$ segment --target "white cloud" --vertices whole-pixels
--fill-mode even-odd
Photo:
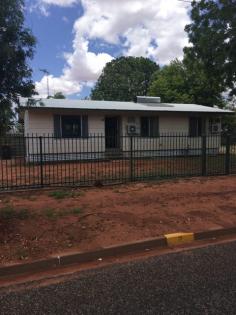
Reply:
[[[108,61],[112,60],[112,56],[105,52],[95,53],[89,49],[89,45],[90,41],[99,39],[108,44],[118,45],[122,50],[124,55],[142,56],[151,58],[161,64],[168,64],[173,58],[181,58],[183,53],[182,50],[184,46],[188,44],[186,33],[184,31],[184,26],[189,23],[188,9],[189,4],[175,0],[84,0],[80,0],[84,12],[83,16],[78,18],[74,25],[74,29],[73,52],[65,55],[66,64],[61,77],[57,78],[52,77],[56,85],[62,87],[67,84],[64,93],[69,94],[74,93],[77,86],[79,92],[82,85],[88,82],[94,82],[100,74],[104,66]],[[50,5],[69,6],[76,4],[79,0],[40,0],[42,4]],[[71,92],[70,85],[64,80],[68,80],[71,84]]]
[[[31,0],[26,0],[26,4],[28,7],[29,11],[40,11],[42,15],[46,16],[46,17],[50,15],[50,14],[49,10],[50,6],[69,7],[70,7],[76,4],[77,3],[79,3],[79,0],[34,0],[34,2]]]
[[[50,95],[54,95],[57,92],[61,92],[66,95],[68,95],[81,92],[82,86],[79,82],[77,82],[73,81],[65,76],[67,75],[63,75],[60,77],[54,77],[53,75],[49,75],[48,77],[50,90]],[[36,89],[40,96],[43,97],[47,97],[47,77],[45,76],[38,82],[36,82]]]
[[[88,45],[89,41],[82,37],[78,38],[76,37],[73,44],[74,52],[71,54],[64,54],[67,61],[67,66],[64,70],[68,77],[73,80],[85,82],[88,81],[93,81],[97,79],[106,63],[112,60],[113,58],[112,56],[106,53],[96,53],[89,51]]]
[[[66,7],[71,6],[79,2],[77,1],[79,0],[41,0],[41,3],[44,4],[51,5],[55,5],[63,7]]]

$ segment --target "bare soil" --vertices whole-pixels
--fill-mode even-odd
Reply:
[[[129,159],[82,162],[80,161],[76,162],[70,161],[71,162],[46,163],[40,166],[39,164],[27,164],[23,159],[4,160],[0,160],[0,189],[5,189],[17,187],[25,187],[29,186],[36,187],[40,187],[42,179],[45,186],[52,185],[67,185],[71,184],[82,185],[94,184],[98,181],[103,183],[122,182],[128,181],[132,178],[139,179],[158,178],[198,176],[202,174],[202,160],[200,156],[194,156],[190,157],[162,157],[154,159],[134,159],[132,163],[132,169]],[[209,156],[207,160],[207,170],[209,175],[225,174],[225,154],[220,154],[215,156]],[[236,174],[236,164],[235,159],[232,155],[230,166],[230,173]]]
[[[131,184],[107,187],[44,191],[30,191],[0,194],[0,265],[29,260],[33,260],[68,251],[84,251],[101,248],[107,246],[154,237],[167,233],[183,231],[197,231],[225,227],[231,227],[236,225],[236,176],[200,178]]]

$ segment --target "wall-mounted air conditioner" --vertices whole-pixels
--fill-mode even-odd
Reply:
[[[127,134],[130,135],[136,135],[137,133],[137,126],[134,124],[128,124],[127,127]]]
[[[211,133],[215,134],[216,133],[220,133],[221,131],[221,124],[219,123],[213,123],[211,126]]]

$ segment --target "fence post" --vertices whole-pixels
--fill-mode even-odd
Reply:
[[[130,139],[130,181],[133,181],[134,177],[133,166],[133,137],[131,134]]]
[[[39,149],[40,153],[39,151],[40,155],[40,184],[42,188],[44,185],[43,169],[43,155],[42,140],[42,136],[39,136]]]
[[[230,143],[231,145],[230,140],[230,134],[227,133],[226,136],[226,148],[225,163],[225,171],[226,175],[229,175],[230,173]]]
[[[202,176],[206,176],[207,174],[207,143],[206,143],[207,141],[206,134],[203,134],[202,137],[202,151],[201,149],[202,153]]]

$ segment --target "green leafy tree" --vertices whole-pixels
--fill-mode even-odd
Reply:
[[[193,103],[193,98],[189,91],[187,79],[186,70],[182,62],[177,60],[173,60],[170,65],[166,66],[159,70],[155,73],[151,82],[148,93],[151,96],[160,96],[162,102],[177,103]]]
[[[217,78],[213,78],[209,79],[209,77],[203,64],[199,59],[193,59],[186,54],[185,53],[183,64],[185,68],[186,74],[186,79],[187,77],[186,83],[188,86],[188,90],[191,95],[193,99],[193,103],[198,104],[209,106],[213,106],[216,105],[220,107],[225,107],[225,102],[222,93],[224,89],[221,83]]]
[[[150,80],[154,72],[159,69],[159,66],[154,62],[147,58],[139,57],[120,57],[106,64],[101,75],[98,80],[95,87],[92,91],[91,95],[91,99],[96,100],[106,100],[127,101],[131,101],[138,95],[147,95],[148,85],[149,87]]]
[[[186,56],[195,63],[196,61],[201,64],[208,82],[209,87],[214,91],[214,87],[218,84],[218,90],[222,92],[226,89],[230,89],[230,95],[236,95],[236,52],[236,4],[235,0],[201,0],[199,1],[193,1],[192,4],[191,17],[192,23],[186,26],[185,30],[187,31],[191,47],[186,47],[185,52]]]
[[[170,65],[165,66],[160,70],[155,73],[151,82],[148,93],[151,96],[160,96],[162,101],[162,102],[177,103],[192,103],[204,105],[209,106],[218,105],[222,105],[222,97],[217,84],[213,86],[209,86],[209,83],[200,63],[196,62],[193,62],[186,57],[185,57],[184,61],[175,60],[170,63]]]
[[[36,41],[30,30],[24,26],[24,19],[23,8],[24,4],[23,0],[1,0],[0,5],[0,134],[5,133],[10,127],[14,115],[12,107],[13,103],[19,105],[19,96],[30,97],[34,92],[34,85],[31,79],[32,70],[30,68],[27,61],[32,58]]]
[[[65,99],[66,98],[63,94],[62,92],[57,92],[51,97],[49,98],[60,99]]]

